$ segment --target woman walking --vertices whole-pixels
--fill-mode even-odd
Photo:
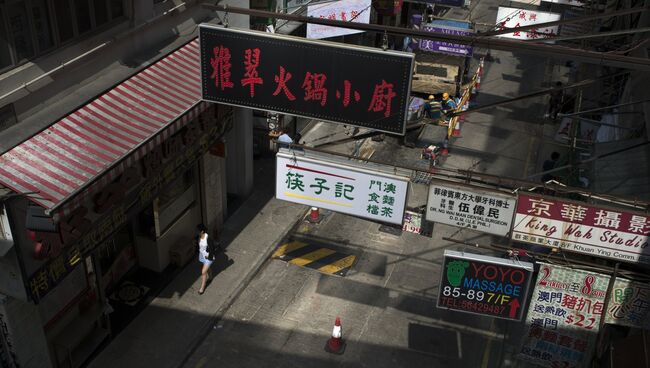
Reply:
[[[201,296],[204,292],[210,273],[210,267],[213,261],[210,256],[208,248],[208,239],[207,228],[202,224],[197,226],[199,233],[198,238],[199,256],[199,260],[202,264],[201,277],[201,286],[198,292]]]

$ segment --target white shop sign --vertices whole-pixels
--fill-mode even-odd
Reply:
[[[402,224],[408,190],[409,178],[363,169],[363,168],[283,153],[278,153],[276,164],[276,198],[292,202],[318,207],[382,222],[397,224]]]
[[[347,21],[355,23],[364,23],[368,24],[370,19],[370,12],[371,0],[342,0],[328,3],[312,5],[308,5],[308,17],[311,17],[343,21]],[[307,23],[307,38],[314,39],[320,39],[364,32],[358,30]]]
[[[428,221],[436,222],[454,226],[462,227],[496,235],[507,236],[511,227],[511,222],[515,208],[516,201],[515,197],[488,191],[447,183],[433,182],[429,188],[426,217]]]
[[[554,248],[562,248],[571,251],[625,262],[650,264],[650,215],[597,206],[585,203],[558,199],[551,197],[519,193],[512,235],[512,240]]]
[[[496,22],[496,26],[499,30],[526,26],[541,23],[556,21],[560,20],[561,15],[557,13],[552,13],[532,10],[504,7],[499,7]],[[558,32],[558,26],[550,26],[552,27],[535,28],[528,31],[516,31],[512,33],[498,35],[497,37],[511,38],[525,40],[541,38],[545,38],[557,36]]]

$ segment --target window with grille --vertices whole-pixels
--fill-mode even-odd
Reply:
[[[111,22],[124,18],[125,0],[5,0],[0,2],[0,72],[7,70],[50,51]]]

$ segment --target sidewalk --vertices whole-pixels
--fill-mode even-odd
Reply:
[[[256,190],[225,223],[222,239],[230,259],[235,263],[213,266],[214,278],[202,296],[197,293],[200,283],[200,266],[197,260],[191,261],[179,275],[102,351],[89,363],[88,367],[179,367],[210,330],[223,312],[251,279],[269,255],[275,245],[305,212],[306,207],[274,199],[272,187],[256,186]]]

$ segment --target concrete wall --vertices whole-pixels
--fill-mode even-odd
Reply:
[[[128,77],[149,64],[151,60],[163,56],[196,36],[196,25],[213,17],[215,13],[201,7],[198,1],[186,1],[189,5],[180,8],[166,15],[160,14],[175,4],[171,1],[153,7],[153,0],[136,0],[134,25],[129,18],[102,32],[78,39],[75,43],[59,49],[0,75],[0,107],[13,102],[19,122],[0,133],[0,153],[8,150],[23,140],[48,126],[59,118],[80,106],[93,97]],[[99,47],[98,51],[92,53],[35,83],[8,96],[2,97],[7,93],[71,60]],[[130,1],[126,1],[125,12],[131,12]]]
[[[6,325],[6,333],[12,346],[11,349],[15,354],[17,366],[24,368],[43,368],[52,367],[48,351],[47,341],[43,331],[38,311],[35,305],[9,297],[0,296],[0,318]]]
[[[224,158],[207,153],[201,159],[199,164],[201,176],[200,181],[201,194],[200,196],[204,204],[202,216],[203,222],[208,228],[211,235],[215,234],[215,231],[219,232],[223,223],[227,213],[226,202],[226,162]]]
[[[245,108],[235,108],[232,129],[226,136],[227,148],[227,192],[242,198],[246,197],[252,192],[253,178],[253,117],[252,110]]]

